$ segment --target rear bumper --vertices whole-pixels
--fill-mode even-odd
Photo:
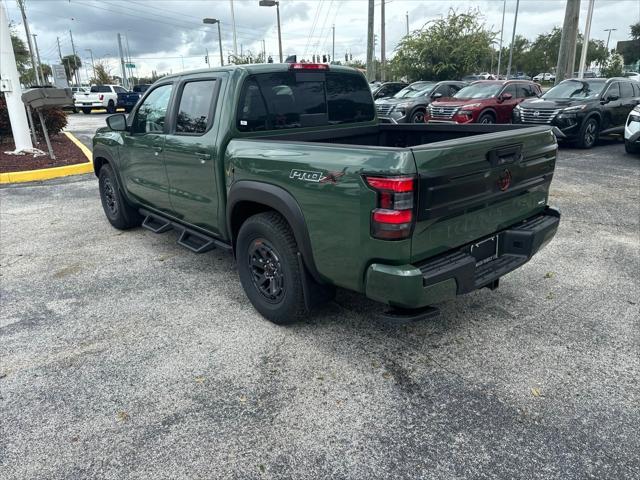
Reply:
[[[501,277],[526,263],[555,236],[560,220],[560,213],[556,210],[548,207],[544,212],[497,233],[498,239],[498,257],[486,263],[476,265],[476,259],[469,254],[464,246],[417,265],[392,266],[381,264],[373,264],[367,269],[366,278],[365,293],[368,298],[401,308],[418,308],[453,298],[458,295],[491,285]]]

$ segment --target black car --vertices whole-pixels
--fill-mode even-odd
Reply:
[[[427,107],[433,100],[451,97],[459,90],[467,84],[465,82],[455,81],[444,81],[440,82],[424,81],[419,81],[411,84],[401,90],[390,98],[376,100],[376,108],[379,119],[383,122],[390,123],[423,123],[425,119],[425,115]]]
[[[407,86],[407,83],[401,82],[387,82],[377,86],[376,88],[372,89],[372,93],[374,100],[391,97],[401,90]]]
[[[118,93],[117,104],[117,108],[124,108],[127,113],[131,111],[144,92],[152,85],[149,84],[139,84],[133,86],[132,90],[124,93]]]
[[[547,124],[557,127],[556,134],[559,140],[572,142],[582,148],[592,148],[600,135],[622,134],[628,114],[636,105],[640,104],[640,84],[625,78],[590,79],[571,79],[565,80],[549,90],[540,98],[525,100],[513,110],[513,123],[538,124]]]

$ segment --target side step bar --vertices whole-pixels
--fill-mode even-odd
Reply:
[[[141,208],[140,213],[145,217],[141,226],[155,233],[164,233],[173,229],[180,233],[177,243],[195,253],[203,253],[217,247],[227,251],[231,251],[231,246],[215,238],[189,228],[179,223],[175,222]]]

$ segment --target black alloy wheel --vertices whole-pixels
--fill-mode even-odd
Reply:
[[[273,304],[281,302],[284,296],[286,291],[284,275],[279,254],[272,244],[262,238],[258,238],[253,241],[249,247],[247,258],[252,280],[254,286],[262,295],[266,301]]]

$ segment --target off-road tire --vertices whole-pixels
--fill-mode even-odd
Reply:
[[[598,139],[599,131],[599,125],[597,119],[591,117],[582,124],[576,146],[583,149],[589,149],[593,147]]]
[[[81,108],[83,114],[91,114],[92,109],[90,108],[83,108],[85,107]]]
[[[129,205],[123,196],[118,184],[117,178],[110,165],[106,164],[101,167],[99,174],[99,188],[102,205],[106,216],[108,220],[115,228],[123,230],[132,228],[140,225],[143,219],[136,209]]]
[[[306,314],[302,281],[302,272],[297,258],[298,248],[290,227],[284,218],[277,212],[264,212],[250,217],[242,225],[237,236],[236,253],[237,266],[241,283],[254,308],[264,317],[274,323],[281,325],[294,323],[304,318]],[[274,281],[279,294],[270,298],[260,287],[270,291]],[[264,255],[257,250],[271,251],[270,255]],[[269,272],[276,280],[267,280]],[[278,287],[282,285],[282,292]]]
[[[496,120],[493,114],[489,112],[483,112],[479,117],[477,123],[480,124],[495,124]]]
[[[114,100],[109,100],[109,101],[106,108],[108,114],[112,114],[116,112],[116,107],[114,102],[112,101]]]

